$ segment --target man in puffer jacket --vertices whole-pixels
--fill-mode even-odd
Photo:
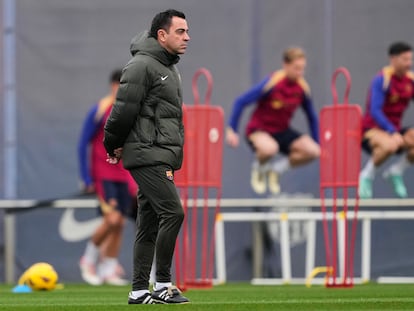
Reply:
[[[181,12],[173,10],[167,10],[156,15],[153,20],[150,31],[137,36],[132,40],[131,49],[132,58],[124,68],[116,101],[105,126],[104,144],[108,154],[108,162],[117,163],[121,157],[124,165],[131,173],[139,187],[138,201],[139,205],[137,221],[138,225],[134,249],[134,271],[132,289],[128,300],[128,304],[169,303],[185,303],[189,302],[171,282],[171,265],[175,244],[184,216],[183,209],[174,182],[174,172],[181,167],[183,156],[184,130],[182,118],[182,100],[181,79],[175,64],[180,60],[178,55],[184,54],[190,39],[185,15]],[[155,250],[156,254],[156,281],[152,295],[149,290],[149,276]]]

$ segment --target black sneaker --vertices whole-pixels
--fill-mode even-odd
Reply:
[[[155,304],[154,300],[153,300],[151,295],[150,293],[146,293],[143,295],[135,299],[136,298],[131,297],[131,293],[130,292],[128,299],[128,304]]]
[[[152,295],[152,299],[157,303],[166,304],[183,304],[191,302],[186,298],[187,297],[182,296],[181,292],[178,288],[174,286],[167,287],[165,287],[157,291],[153,291]]]

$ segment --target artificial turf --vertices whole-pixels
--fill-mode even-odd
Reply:
[[[94,287],[82,284],[66,284],[64,288],[50,292],[35,292],[27,294],[15,294],[11,292],[12,286],[0,285],[0,310],[41,310],[45,311],[52,310],[85,310],[89,311],[102,310],[122,310],[140,308],[145,308],[153,310],[201,310],[205,311],[232,310],[247,310],[251,311],[260,310],[362,310],[414,310],[414,285],[388,285],[372,284],[358,285],[350,289],[327,289],[322,286],[314,286],[310,288],[297,285],[273,286],[255,286],[247,284],[231,284],[216,286],[211,289],[195,290],[188,290],[184,294],[191,300],[191,304],[170,306],[160,305],[127,305],[127,295],[130,287],[118,287],[106,286]]]

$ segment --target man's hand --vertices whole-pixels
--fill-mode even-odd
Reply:
[[[118,159],[121,159],[122,158],[122,154],[123,148],[118,148],[114,150],[114,153]]]
[[[239,143],[239,135],[230,127],[226,129],[226,140],[227,144],[234,148],[238,147]]]
[[[80,188],[83,193],[87,194],[91,194],[95,193],[95,185],[93,183],[88,185],[87,186],[84,182],[80,182]]]
[[[84,187],[83,191],[86,193],[91,194],[95,193],[95,188],[94,184],[90,184],[90,185]]]
[[[122,158],[122,148],[118,148],[114,150],[114,155],[116,156],[110,156],[108,153],[107,156],[108,157],[106,161],[110,164],[118,164],[120,159]]]

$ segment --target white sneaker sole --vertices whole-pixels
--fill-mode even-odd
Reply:
[[[88,267],[81,264],[79,264],[79,267],[81,272],[81,276],[84,281],[89,284],[94,286],[98,286],[103,284],[103,281],[99,276],[92,274],[88,271],[89,269]]]

